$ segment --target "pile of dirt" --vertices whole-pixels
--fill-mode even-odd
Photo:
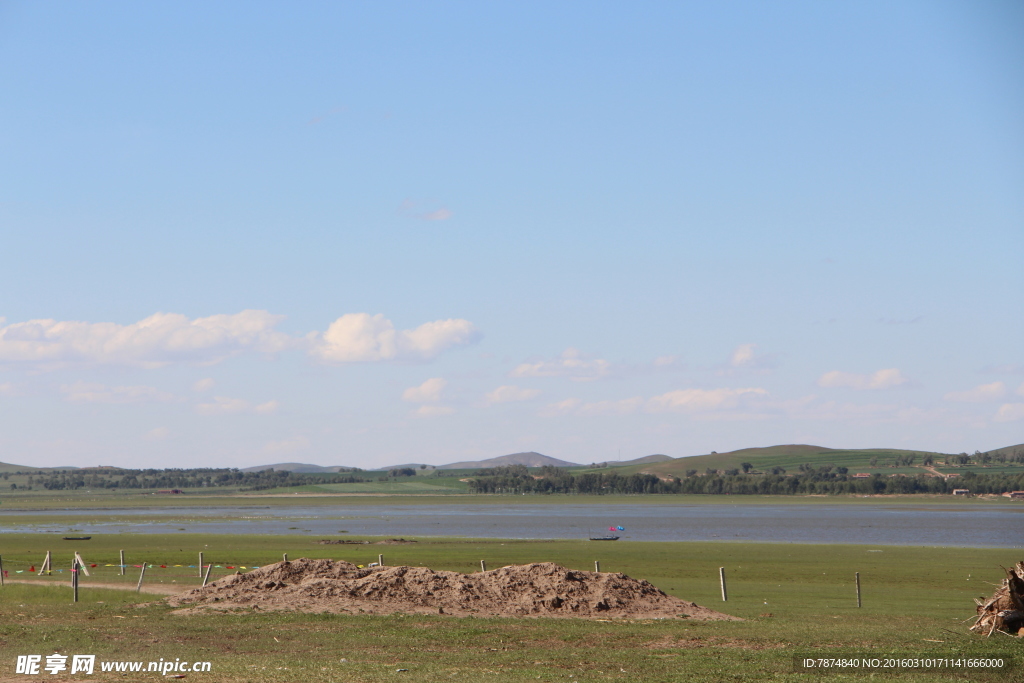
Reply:
[[[166,598],[170,605],[191,609],[233,609],[244,608],[314,612],[387,614],[398,612],[490,616],[601,617],[663,618],[682,617],[704,620],[734,620],[738,619],[665,594],[648,582],[617,573],[600,573],[571,570],[553,563],[517,565],[471,574],[406,566],[362,568],[344,561],[302,559],[265,566],[245,574],[236,574],[214,581],[207,586]]]
[[[973,631],[990,635],[996,630],[1018,635],[1024,636],[1024,560],[1006,571],[1007,576],[990,599],[976,598],[977,612],[976,623],[970,628]]]
[[[316,542],[325,545],[340,545],[344,544],[361,545],[370,544],[370,541],[362,540],[355,540],[341,539],[337,540],[327,539],[323,539]]]

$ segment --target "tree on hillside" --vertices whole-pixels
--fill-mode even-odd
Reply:
[[[388,476],[393,477],[399,477],[416,476],[416,470],[413,468],[399,468],[390,470]]]

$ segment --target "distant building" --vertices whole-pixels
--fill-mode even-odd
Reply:
[[[171,489],[169,490],[158,490],[157,493],[162,494],[181,494],[185,492],[180,489]]]
[[[955,496],[966,496],[970,494],[970,491],[967,489],[954,489],[952,493]]]
[[[853,478],[870,478],[872,475],[869,473],[857,473],[853,475]]]
[[[1024,499],[1024,491],[1013,491],[1011,492],[1007,492],[1001,495],[1013,499]]]

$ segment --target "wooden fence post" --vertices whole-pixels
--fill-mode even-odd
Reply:
[[[725,572],[725,568],[721,566],[719,570],[720,576],[720,581],[722,601],[727,601],[727,594]]]
[[[51,551],[48,550],[44,562],[45,571],[48,576],[52,575],[51,558]],[[42,567],[39,574],[41,575],[44,570]]]
[[[287,553],[283,553],[283,561],[284,563],[288,563],[288,555]]]
[[[147,566],[146,562],[142,562],[142,568],[137,586],[137,592],[140,592]]]
[[[78,552],[75,552],[74,557],[77,562],[78,562],[81,569],[85,574],[87,576],[91,576],[86,565]]]
[[[480,560],[481,572],[486,572],[486,564],[485,560]]]
[[[383,554],[379,554],[378,559],[378,565],[382,567],[384,566],[383,558]]]
[[[72,566],[71,570],[72,574],[71,578],[73,591],[73,602],[78,603],[78,597],[79,575],[77,566],[78,562],[77,553],[75,558],[72,562]]]
[[[600,565],[599,561],[595,560],[594,565],[594,569],[595,573],[600,573]]]
[[[204,566],[204,555],[202,551],[199,554],[199,577],[202,577],[204,572],[203,568]]]
[[[122,549],[119,554],[120,554],[120,574],[121,576],[125,575],[125,569],[124,550]]]
[[[207,584],[211,570],[212,570],[212,563],[208,565],[203,579],[202,587],[205,587]]]
[[[861,593],[860,576],[859,572],[855,572],[855,576],[857,605],[858,608],[861,608],[862,604],[861,599]]]

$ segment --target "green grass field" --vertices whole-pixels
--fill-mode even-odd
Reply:
[[[376,481],[298,486],[268,489],[267,493],[358,493],[399,495],[404,494],[426,494],[441,495],[462,494],[468,492],[468,483],[453,477],[416,476],[389,481]]]
[[[0,538],[0,554],[11,578],[22,578],[32,562],[38,567],[47,549],[54,551],[54,567],[68,567],[74,548],[97,567],[82,582],[79,604],[73,606],[66,573],[0,587],[0,637],[5,655],[0,661],[0,681],[13,674],[17,654],[97,654],[101,660],[151,660],[180,658],[213,662],[211,674],[189,674],[190,679],[216,681],[392,681],[403,675],[418,681],[741,681],[860,680],[860,675],[794,673],[792,659],[795,652],[834,656],[846,652],[914,655],[933,653],[985,655],[1007,653],[1024,656],[1024,640],[998,634],[988,639],[968,633],[964,620],[973,615],[972,597],[989,594],[1002,575],[999,567],[1022,559],[1014,553],[991,549],[913,548],[827,545],[700,543],[612,543],[432,539],[406,545],[323,545],[297,537],[192,535],[104,535],[73,548],[54,547],[54,539],[40,534],[6,534]],[[334,558],[367,564],[383,552],[388,565],[405,564],[465,572],[476,571],[482,558],[490,567],[547,560],[589,571],[598,559],[602,569],[649,580],[670,594],[747,619],[742,622],[606,621],[404,616],[372,617],[247,612],[176,616],[152,595],[96,588],[97,583],[134,586],[140,571],[132,566],[123,578],[115,566],[122,548],[128,564],[151,563],[145,583],[169,591],[198,585],[197,552],[204,551],[206,561],[222,565],[213,576],[280,560],[281,555]],[[872,680],[1023,680],[1016,674],[914,672],[876,673]],[[720,601],[717,567],[726,567],[729,602]],[[861,572],[863,608],[856,608],[853,572]],[[121,680],[125,674],[95,674],[94,680]]]
[[[717,453],[676,459],[659,463],[618,467],[611,470],[623,474],[648,472],[664,476],[685,476],[686,471],[692,469],[702,474],[709,468],[719,470],[740,468],[743,463],[750,463],[755,471],[765,471],[776,466],[784,468],[790,474],[798,472],[800,465],[847,467],[850,472],[878,473],[883,475],[900,474],[930,474],[922,466],[925,455],[933,456],[937,471],[952,474],[962,474],[968,471],[979,473],[1018,473],[1024,471],[1024,464],[991,462],[983,465],[973,463],[968,466],[947,466],[943,464],[947,454],[930,452],[889,449],[834,449],[804,445],[790,445],[746,449],[725,453]],[[916,455],[913,466],[896,465],[897,458]],[[995,450],[993,454],[1004,453],[1010,456],[1016,449],[1024,450],[1024,445]],[[585,471],[609,471],[589,469]]]

